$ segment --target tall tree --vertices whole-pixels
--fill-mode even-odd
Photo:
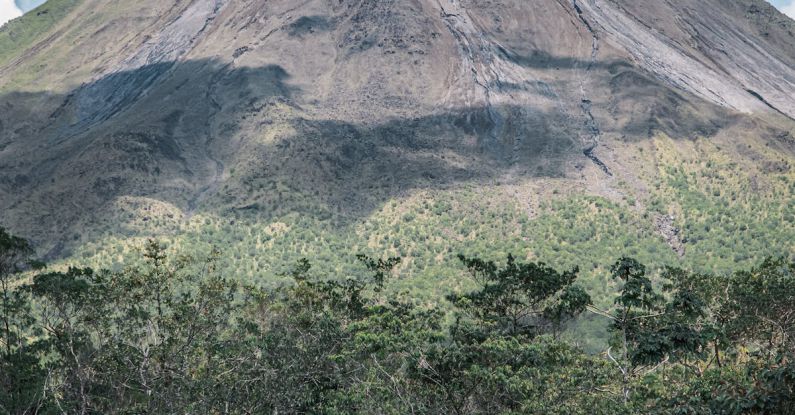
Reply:
[[[599,405],[611,405],[609,400],[593,399],[597,391],[606,381],[607,374],[602,363],[585,355],[574,347],[556,338],[564,324],[581,313],[590,302],[590,297],[576,285],[577,269],[560,272],[542,263],[522,263],[510,255],[502,268],[493,262],[460,256],[470,275],[481,285],[478,290],[448,297],[454,306],[456,318],[446,342],[433,344],[421,358],[415,374],[426,383],[430,392],[436,394],[436,411],[455,414],[486,413],[597,413]]]
[[[504,266],[499,268],[493,261],[486,261],[476,258],[469,258],[462,255],[460,259],[470,274],[481,286],[479,290],[461,295],[451,295],[447,297],[458,309],[458,328],[477,331],[479,336],[492,332],[510,336],[526,336],[531,337],[543,334],[559,334],[564,324],[581,313],[591,301],[590,296],[580,287],[575,284],[579,270],[575,268],[569,271],[560,272],[543,263],[518,263],[513,256],[509,255]]]
[[[25,291],[17,289],[20,284],[19,273],[27,268],[41,266],[31,259],[34,253],[28,241],[10,234],[0,226],[0,412],[15,414],[32,413],[40,408],[45,374],[39,362],[40,357],[39,348],[28,339],[37,335],[29,297]]]

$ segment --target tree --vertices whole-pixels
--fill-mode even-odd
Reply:
[[[622,393],[627,406],[633,398],[632,389],[636,380],[652,374],[664,364],[677,364],[691,372],[690,376],[701,376],[714,364],[721,366],[720,342],[725,338],[720,325],[727,319],[720,309],[723,299],[720,279],[710,275],[690,273],[679,269],[667,268],[660,277],[662,288],[658,293],[647,274],[645,266],[630,258],[621,258],[611,268],[613,278],[623,283],[610,311],[591,307],[592,311],[610,319],[613,338],[606,354],[619,370],[622,377]],[[613,356],[613,348],[620,349],[620,354]],[[649,397],[637,397],[641,401]]]
[[[415,376],[424,381],[436,405],[433,412],[461,414],[478,413],[599,413],[600,407],[611,406],[610,399],[595,399],[608,374],[603,364],[557,338],[563,325],[584,311],[591,298],[576,285],[577,269],[561,273],[542,263],[519,263],[510,255],[505,266],[499,268],[496,263],[460,256],[470,273],[481,286],[477,291],[448,297],[455,307],[456,319],[445,342],[432,344],[418,360]]]
[[[262,356],[241,368],[237,382],[248,386],[240,401],[259,405],[249,412],[281,413],[325,413],[329,414],[368,413],[400,414],[423,410],[427,404],[418,398],[420,391],[406,374],[410,355],[425,349],[427,344],[440,337],[441,313],[434,309],[420,309],[409,302],[385,295],[383,287],[398,259],[377,260],[359,257],[368,270],[368,275],[337,279],[316,277],[308,260],[301,259],[290,274],[292,283],[275,290],[254,290],[247,308],[247,315],[238,338],[243,339],[242,356]]]
[[[0,412],[14,414],[55,413],[235,413],[400,414],[409,413],[492,414],[701,414],[790,414],[795,408],[795,355],[792,344],[795,263],[771,259],[752,269],[721,277],[670,268],[652,278],[637,260],[621,257],[610,270],[619,287],[612,306],[604,311],[592,305],[588,294],[577,285],[577,269],[561,272],[542,263],[523,263],[509,255],[504,265],[461,256],[465,269],[480,284],[476,290],[449,296],[450,308],[422,304],[408,294],[394,292],[388,280],[400,260],[359,257],[364,267],[347,277],[319,276],[308,260],[301,260],[289,274],[290,281],[277,288],[243,286],[224,278],[217,252],[198,258],[176,255],[154,240],[145,245],[140,262],[116,272],[77,268],[22,277],[18,273],[31,267],[32,250],[25,241],[0,233],[4,270],[0,362]],[[586,308],[609,319],[612,338],[605,357],[586,355],[560,335]]]
[[[611,329],[615,335],[606,354],[619,370],[622,378],[621,385],[624,404],[628,404],[631,396],[631,385],[634,377],[638,375],[638,369],[649,364],[655,364],[663,359],[664,353],[658,337],[651,335],[654,331],[652,319],[661,315],[664,308],[662,296],[655,292],[651,281],[646,275],[646,268],[634,259],[625,257],[618,260],[611,268],[612,277],[624,284],[614,302],[614,309],[606,311],[591,307],[597,314],[607,317],[612,321]],[[614,357],[611,350],[615,347],[620,348],[620,355]]]
[[[59,411],[78,414],[114,412],[143,413],[171,413],[211,406],[216,398],[214,384],[221,376],[218,370],[221,352],[230,341],[232,316],[237,315],[236,286],[216,274],[214,256],[200,262],[186,258],[170,259],[161,245],[150,240],[145,249],[143,265],[128,268],[119,273],[101,272],[73,268],[66,272],[54,272],[37,275],[24,290],[32,294],[40,310],[37,324],[43,329],[37,342],[48,345],[50,357],[45,361],[49,376],[45,391]],[[192,268],[187,265],[199,265],[199,269]]]
[[[90,413],[93,407],[94,390],[96,386],[94,365],[97,355],[103,352],[101,344],[95,344],[95,338],[101,343],[109,334],[109,330],[99,317],[105,315],[106,310],[103,303],[97,300],[103,293],[94,289],[93,284],[96,280],[92,270],[71,268],[66,273],[54,272],[35,275],[32,284],[25,287],[25,291],[30,292],[37,301],[39,308],[37,324],[42,330],[37,342],[46,346],[48,352],[59,357],[48,362],[47,369],[49,373],[46,392],[53,398],[55,404],[60,410],[82,414]]]
[[[733,341],[748,343],[764,351],[765,356],[772,358],[781,353],[795,353],[795,263],[780,259],[767,258],[761,265],[748,271],[737,272],[728,279],[726,289],[726,299],[721,306],[721,312],[725,315],[727,333]]]
[[[11,235],[0,226],[0,412],[15,414],[33,413],[42,407],[43,386],[47,375],[39,363],[41,348],[29,340],[30,336],[35,336],[39,334],[36,330],[29,297],[24,291],[15,288],[21,283],[18,279],[19,273],[28,268],[38,268],[42,265],[32,260],[33,250],[27,240]]]
[[[724,276],[712,276],[678,271],[675,280],[680,281],[698,293],[707,305],[707,332],[714,345],[714,353],[707,363],[703,372],[679,380],[667,405],[677,408],[678,413],[769,414],[789,414],[795,412],[795,357],[792,346],[793,285],[795,263],[780,259],[767,258],[758,267]],[[723,354],[734,358],[722,360]]]
[[[577,268],[561,273],[543,263],[518,263],[512,255],[508,256],[506,265],[500,269],[495,263],[460,255],[460,259],[464,264],[470,274],[481,286],[480,290],[461,295],[451,295],[447,298],[458,308],[457,328],[464,329],[480,337],[492,332],[510,336],[534,336],[547,333],[557,336],[566,322],[580,314],[591,301],[590,297],[581,287],[574,285],[579,271]]]
[[[17,275],[32,262],[33,251],[27,240],[8,234],[4,228],[0,228],[0,292],[2,299],[0,306],[0,321],[2,333],[0,337],[4,354],[7,356],[22,346],[23,340],[21,329],[28,325],[27,322],[15,320],[21,316],[23,309],[26,305],[24,300],[13,288]]]

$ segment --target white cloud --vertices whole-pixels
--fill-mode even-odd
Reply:
[[[22,11],[18,8],[13,0],[0,0],[0,26],[1,26],[11,19],[18,17],[22,15]]]
[[[781,8],[782,12],[793,18],[795,18],[795,2],[791,2],[791,3],[782,7]]]

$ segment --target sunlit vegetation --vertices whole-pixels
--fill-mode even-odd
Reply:
[[[417,302],[411,293],[389,289],[403,264],[401,258],[358,256],[343,273],[331,262],[300,259],[271,287],[258,287],[233,279],[225,257],[215,250],[200,255],[149,241],[140,246],[140,257],[108,272],[76,267],[61,271],[41,269],[28,242],[0,230],[0,409],[4,413],[201,413],[450,414],[790,414],[795,407],[795,342],[795,263],[782,259],[766,259],[746,271],[718,274],[693,272],[677,268],[649,269],[637,260],[622,256],[607,267],[608,283],[601,293],[610,300],[598,303],[583,283],[579,266],[560,267],[508,255],[493,261],[472,254],[453,255],[459,276],[470,283],[445,294],[446,305]],[[586,316],[604,323],[591,328],[608,341],[598,353],[587,353],[568,335],[572,325]]]
[[[666,266],[681,266],[701,272],[725,272],[757,264],[772,251],[795,255],[795,166],[789,158],[760,144],[741,147],[704,140],[687,142],[658,137],[645,144],[623,150],[638,152],[638,172],[643,185],[616,179],[611,185],[616,192],[612,197],[584,192],[565,180],[548,182],[465,183],[441,189],[430,187],[387,198],[364,212],[351,213],[272,178],[251,179],[236,170],[223,193],[239,198],[238,193],[255,192],[249,199],[260,201],[242,209],[210,209],[185,218],[175,205],[154,205],[147,211],[131,202],[106,219],[98,233],[86,234],[71,258],[86,266],[115,269],[137,255],[134,248],[143,239],[154,236],[186,252],[200,253],[220,248],[228,277],[263,286],[285,281],[283,275],[300,257],[312,257],[327,264],[327,269],[350,274],[355,253],[399,256],[404,259],[390,288],[413,291],[414,297],[436,302],[448,290],[470,289],[469,281],[461,279],[453,256],[459,252],[497,260],[507,251],[527,260],[541,258],[557,267],[581,266],[582,281],[601,302],[610,285],[609,259],[629,254],[656,270]],[[659,216],[669,217],[678,231],[685,254],[680,257],[654,225]]]

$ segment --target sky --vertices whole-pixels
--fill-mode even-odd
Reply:
[[[0,25],[2,25],[9,20],[21,16],[23,13],[31,10],[45,2],[45,0],[0,0]]]
[[[22,12],[17,6],[13,0],[0,0],[0,26],[7,21],[22,15]]]
[[[771,3],[780,9],[786,14],[795,19],[795,0],[771,0]]]
[[[43,3],[46,0],[0,0],[0,25],[2,25],[9,20],[17,17]],[[795,0],[768,0],[773,4],[791,17],[795,19]]]

